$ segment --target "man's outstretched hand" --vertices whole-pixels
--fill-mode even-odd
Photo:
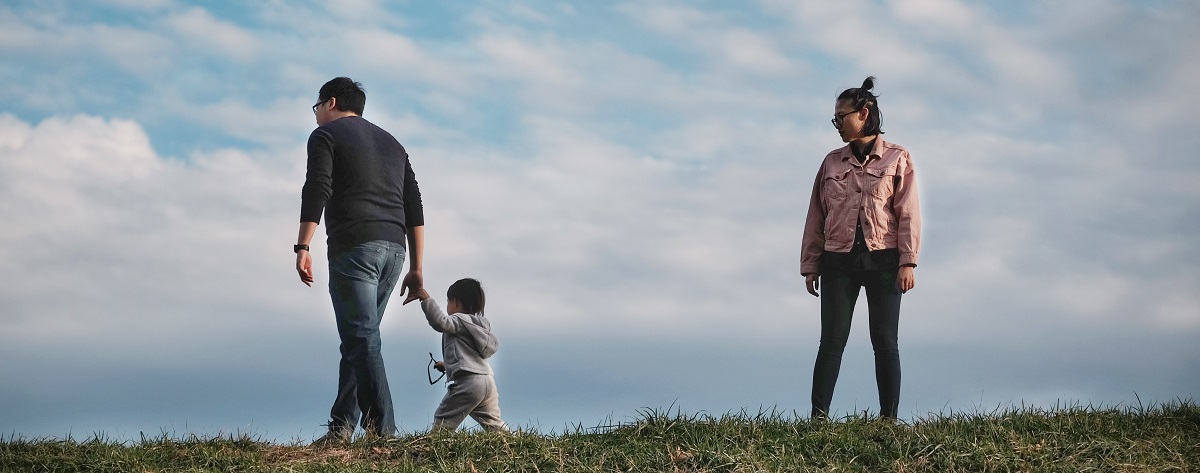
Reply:
[[[422,272],[415,270],[410,270],[405,276],[403,280],[400,294],[404,296],[407,292],[407,296],[402,305],[413,301],[419,299],[423,300],[429,297],[427,293],[423,290],[423,281]],[[424,297],[420,297],[423,293]]]

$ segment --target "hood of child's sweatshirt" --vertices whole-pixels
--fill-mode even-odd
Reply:
[[[468,336],[465,337],[470,344],[484,359],[489,358],[497,352],[499,345],[498,340],[492,331],[490,322],[486,317],[476,314],[464,314],[460,313],[454,315],[461,319],[464,323]]]

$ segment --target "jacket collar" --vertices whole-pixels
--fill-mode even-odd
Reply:
[[[874,142],[874,144],[863,165],[870,162],[874,159],[881,158],[884,148],[887,143],[881,136],[877,136]],[[848,142],[844,147],[837,149],[838,156],[841,161],[853,160],[856,165],[858,163],[850,144]]]

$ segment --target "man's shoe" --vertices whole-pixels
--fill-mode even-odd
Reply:
[[[312,442],[309,446],[316,447],[320,447],[339,446],[348,444],[352,437],[353,432],[349,429],[335,428],[330,428],[326,434]]]

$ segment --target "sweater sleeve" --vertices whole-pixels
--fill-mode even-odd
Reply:
[[[410,161],[406,155],[405,163],[404,180],[404,197],[405,225],[409,228],[416,227],[424,225],[423,209],[423,204],[419,186],[412,168]]]
[[[421,302],[421,306],[429,324],[436,331],[453,335],[458,333],[463,330],[463,323],[459,318],[448,315],[431,297]]]
[[[307,145],[308,159],[306,180],[302,190],[302,200],[300,221],[320,223],[321,217],[332,192],[333,146],[332,136],[325,130],[318,128],[311,133]]]

